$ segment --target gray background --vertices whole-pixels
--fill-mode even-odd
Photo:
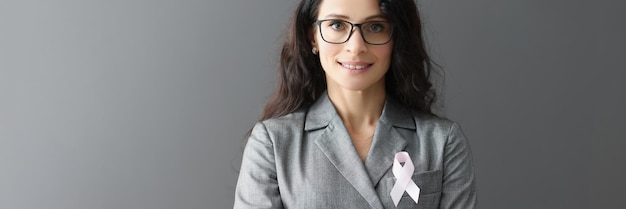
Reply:
[[[51,1],[35,0],[0,0],[0,209],[157,208],[231,208],[244,134],[257,119],[275,84],[278,50],[286,24],[296,4],[295,0],[164,1],[132,0]],[[446,80],[442,87],[443,115],[460,123],[471,142],[477,169],[479,196],[482,208],[624,208],[625,169],[626,126],[626,60],[626,5],[624,1],[538,0],[515,1],[507,0],[445,1],[425,0],[420,2],[431,52],[445,70]]]

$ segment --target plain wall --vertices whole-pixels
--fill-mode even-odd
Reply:
[[[231,208],[244,136],[257,119],[275,84],[280,43],[297,0],[164,1],[130,0],[53,1],[31,0],[0,0],[0,209],[193,208]],[[626,145],[626,52],[626,5],[623,1],[537,0],[519,1],[507,0],[449,1],[424,0],[419,2],[432,55],[445,71],[445,81],[441,87],[442,115],[460,123],[471,143],[475,161],[481,208],[614,208],[626,204],[623,194],[626,156],[622,150]]]

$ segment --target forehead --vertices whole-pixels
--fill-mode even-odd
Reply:
[[[370,17],[375,16],[382,16],[383,13],[381,12],[378,0],[323,0],[319,6],[318,11],[318,19],[333,18],[342,17],[340,18],[352,21],[362,21]]]

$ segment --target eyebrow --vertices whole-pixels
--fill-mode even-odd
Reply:
[[[330,14],[324,17],[327,18],[335,18],[348,19],[348,20],[350,19],[349,16],[337,14]],[[375,15],[371,15],[364,19],[367,20],[379,18],[387,19],[385,15],[381,14],[377,14]]]

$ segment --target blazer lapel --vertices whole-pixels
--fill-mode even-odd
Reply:
[[[328,94],[324,94],[309,110],[305,125],[305,131],[311,131],[324,128],[323,133],[316,139],[315,143],[318,147],[346,180],[359,192],[372,208],[384,208],[377,194],[371,181],[363,181],[370,178],[365,168],[352,143],[351,139],[335,109],[327,95]]]
[[[398,105],[396,101],[388,97],[386,100],[382,114],[377,126],[371,148],[365,162],[365,167],[374,186],[376,186],[383,176],[392,167],[395,154],[404,150],[410,139],[405,138],[411,136],[403,136],[398,129],[410,129],[415,130],[415,123],[413,118],[409,111],[405,110],[402,106]]]

